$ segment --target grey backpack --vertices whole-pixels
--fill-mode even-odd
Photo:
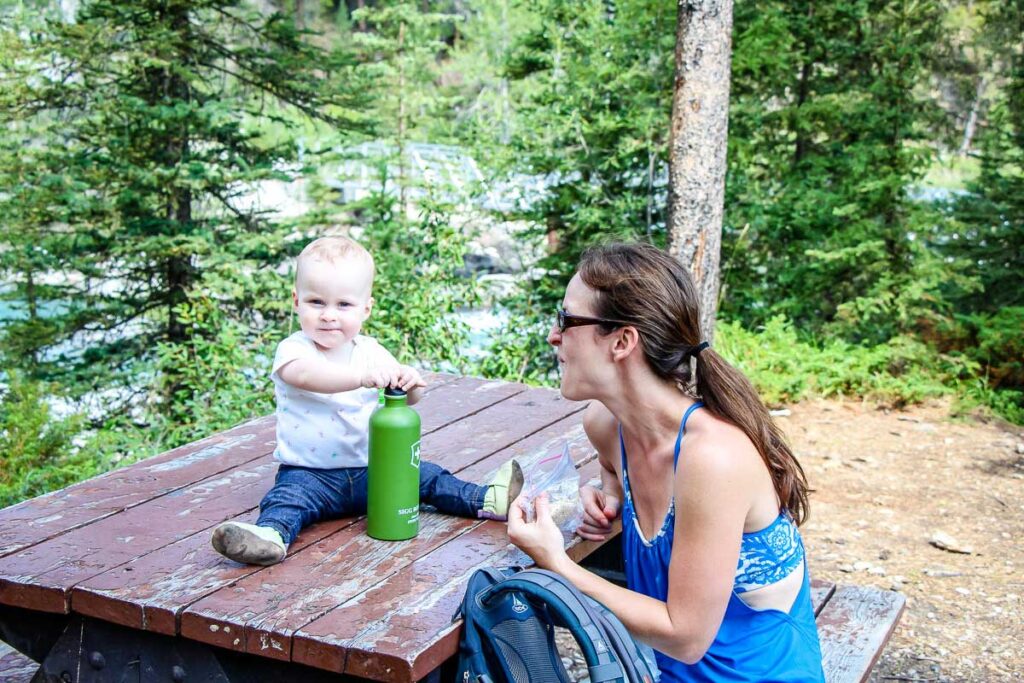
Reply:
[[[458,683],[570,683],[555,643],[554,626],[566,628],[577,641],[588,666],[591,683],[655,683],[660,677],[652,649],[634,641],[620,621],[604,606],[580,592],[569,582],[557,574],[539,569],[522,570],[514,568],[477,570],[471,578],[461,607],[455,618],[462,617],[464,621],[459,654]]]

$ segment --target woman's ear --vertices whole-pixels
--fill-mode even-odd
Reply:
[[[635,327],[627,325],[618,329],[615,334],[615,338],[612,344],[611,349],[612,357],[613,361],[622,361],[629,357],[639,346],[640,342],[638,332]]]

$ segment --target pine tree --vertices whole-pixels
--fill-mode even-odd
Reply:
[[[463,352],[469,329],[456,318],[457,309],[474,305],[476,283],[462,274],[468,241],[469,205],[455,206],[464,200],[452,185],[443,159],[424,159],[417,149],[451,141],[452,93],[443,84],[451,37],[460,18],[449,12],[432,11],[412,2],[374,2],[353,12],[353,23],[361,29],[340,37],[351,44],[356,76],[363,84],[366,103],[360,114],[373,124],[365,131],[346,131],[336,139],[333,152],[323,155],[330,174],[358,171],[363,196],[339,206],[337,194],[328,187],[319,187],[317,213],[308,217],[318,231],[326,227],[351,233],[374,255],[377,267],[374,287],[375,311],[364,328],[404,362],[464,371],[469,360]],[[452,167],[459,166],[458,150],[437,147],[439,158],[449,154]]]
[[[937,290],[949,274],[913,235],[929,231],[935,213],[909,196],[912,185],[922,176],[930,156],[924,139],[938,108],[923,93],[941,29],[939,5],[931,1],[914,3],[853,0],[840,3],[790,2],[737,6],[733,69],[733,91],[723,259],[723,306],[728,314],[751,323],[782,313],[806,329],[829,329],[853,340],[879,340],[912,328],[936,306]]]
[[[980,136],[980,152],[981,170],[978,178],[968,186],[968,194],[955,203],[955,212],[958,222],[955,239],[944,239],[943,250],[968,262],[982,284],[981,290],[967,295],[962,301],[966,310],[976,312],[995,312],[1006,306],[1024,306],[1024,289],[1021,285],[1021,274],[1024,270],[1024,1],[997,3],[986,18],[986,28],[994,43],[1002,46],[996,77],[1003,86]]]
[[[583,250],[598,239],[646,239],[664,247],[666,239],[667,160],[673,77],[676,15],[675,5],[651,0],[587,0],[534,0],[515,7],[522,12],[503,24],[508,30],[508,49],[500,76],[508,80],[508,106],[483,108],[484,121],[469,128],[496,146],[507,137],[508,147],[495,157],[500,169],[498,184],[522,189],[524,201],[502,218],[527,222],[548,251],[512,298],[503,302],[513,313],[506,333],[496,340],[483,371],[514,379],[549,380],[555,369],[545,338],[555,308]],[[509,120],[494,120],[496,110]]]
[[[6,323],[0,337],[0,348],[7,363],[24,366],[37,376],[56,378],[78,390],[122,388],[143,395],[159,382],[166,400],[184,388],[173,366],[165,363],[154,376],[158,348],[188,345],[194,335],[216,335],[206,324],[210,310],[246,329],[258,328],[287,311],[287,283],[271,269],[283,256],[282,230],[242,200],[260,180],[289,177],[284,165],[294,157],[294,145],[273,143],[264,133],[268,124],[282,131],[301,116],[316,117],[340,126],[356,125],[349,113],[359,84],[343,77],[350,63],[312,46],[285,16],[261,15],[232,0],[96,0],[83,5],[74,24],[50,20],[33,33],[4,30],[0,119],[9,131],[0,150],[0,244],[0,265],[14,285],[4,295],[24,305],[20,319]],[[127,406],[106,404],[106,414]]]

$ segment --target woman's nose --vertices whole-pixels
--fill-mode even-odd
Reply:
[[[547,337],[547,341],[550,345],[555,346],[559,345],[561,341],[561,333],[558,328],[557,323],[553,323],[551,328]]]

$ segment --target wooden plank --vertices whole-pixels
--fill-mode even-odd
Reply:
[[[275,443],[275,419],[271,416],[251,421],[229,430],[68,487],[0,510],[0,557],[11,554],[48,539],[141,504],[154,497],[166,494],[251,461],[272,451]]]
[[[504,524],[487,522],[456,538],[360,596],[300,630],[294,637],[293,661],[380,681],[403,683],[419,680],[457,652],[460,622],[453,623],[451,618],[461,604],[469,578],[478,569],[489,566],[532,565],[530,558],[509,543]],[[601,545],[574,537],[568,549],[569,555],[578,561]],[[598,462],[591,460],[580,469],[587,471],[587,478],[597,474]]]
[[[479,567],[530,563],[529,558],[508,543],[504,525],[487,522],[479,525],[445,544],[366,592],[300,629],[293,637],[292,660],[321,668],[384,681],[410,681],[419,679],[457,651],[457,639],[451,635],[451,616],[460,603],[470,576]],[[580,469],[581,481],[589,481],[597,475],[599,465],[581,430],[578,415],[532,437],[534,446],[549,445],[553,431],[576,433],[571,452],[583,465]],[[602,544],[584,542],[578,538],[574,540],[569,554],[579,560]],[[529,452],[528,445],[516,445],[520,451]],[[507,457],[507,451],[502,451],[502,461]]]
[[[264,568],[241,564],[228,560],[211,549],[210,530],[208,528],[92,578],[74,587],[71,593],[71,611],[133,628],[171,635],[178,634],[180,612],[191,603],[221,588],[232,584]],[[303,530],[289,549],[293,554],[353,523],[353,517],[313,525]],[[259,511],[254,509],[235,517],[236,521],[255,522]]]
[[[522,384],[505,382],[499,382],[473,377],[460,377],[450,382],[446,382],[436,387],[428,385],[428,390],[415,408],[421,414],[421,429],[423,434],[428,434],[527,391],[528,387]]]
[[[259,572],[198,601],[181,614],[181,632],[184,636],[223,647],[242,649],[267,656],[285,658],[290,657],[292,635],[297,629],[410,563],[452,537],[480,522],[443,516],[435,528],[404,544],[382,544],[365,537],[362,521],[294,556],[271,571]],[[496,467],[496,460],[487,458],[583,409],[582,404],[565,401],[552,390],[532,389],[497,405],[488,408],[424,437],[422,451],[425,457],[457,471],[463,462]],[[349,596],[341,586],[325,592],[332,582],[323,578],[325,573],[339,577],[350,577],[346,584],[356,591]],[[367,572],[367,556],[385,564]],[[511,414],[515,419],[504,421],[499,418]]]
[[[71,606],[74,611],[124,625],[173,635],[178,632],[180,612],[190,604],[219,589],[232,584],[263,568],[239,565],[222,558],[210,549],[208,527],[195,534],[82,582],[72,590]],[[506,400],[526,390],[526,386],[506,383],[499,384],[475,378],[450,378],[442,376],[446,381],[440,386],[428,385],[428,391],[417,407],[422,416],[425,434],[430,434],[459,419]],[[304,531],[292,546],[292,554],[326,537],[355,522],[355,517],[316,525]],[[264,489],[253,491],[238,502],[236,513],[254,508],[270,484],[269,480]],[[240,520],[253,521],[257,515],[251,512],[238,515]]]
[[[68,592],[76,584],[233,516],[258,501],[271,484],[277,465],[268,455],[254,462],[151,500],[121,514],[111,516],[0,559],[0,603],[49,612],[67,612],[69,608]]]
[[[455,648],[437,648],[438,656],[421,662],[422,672],[412,669],[415,661],[411,656],[421,641],[434,642],[451,628],[451,616],[459,605],[470,575],[477,569],[486,566],[528,563],[529,558],[509,544],[503,523],[486,522],[452,539],[438,550],[419,558],[408,567],[321,618],[303,627],[295,634],[292,657],[294,661],[333,671],[341,671],[381,681],[406,682],[419,679],[454,652]]]
[[[420,532],[414,539],[401,542],[378,541],[367,536],[364,519],[290,557],[287,562],[271,567],[197,602],[182,614],[181,635],[222,647],[288,661],[291,656],[291,637],[294,630],[334,607],[349,600],[460,533],[481,521],[425,512],[421,516]]]
[[[584,404],[563,399],[558,392],[544,388],[533,388],[498,404],[484,409],[468,418],[452,424],[443,434],[437,433],[425,436],[422,441],[421,448],[422,457],[453,471],[476,472],[471,469],[473,465],[491,455],[583,409]]]
[[[905,597],[897,592],[885,591],[870,587],[844,585],[837,587],[816,620],[821,645],[823,665],[827,683],[851,683],[867,681],[873,667],[894,630],[905,607]]]
[[[811,600],[814,613],[817,617],[828,601],[833,596],[836,587],[834,583],[822,580],[812,579],[811,584]]]
[[[38,669],[40,665],[28,657],[22,654],[0,640],[0,683],[29,683]]]

